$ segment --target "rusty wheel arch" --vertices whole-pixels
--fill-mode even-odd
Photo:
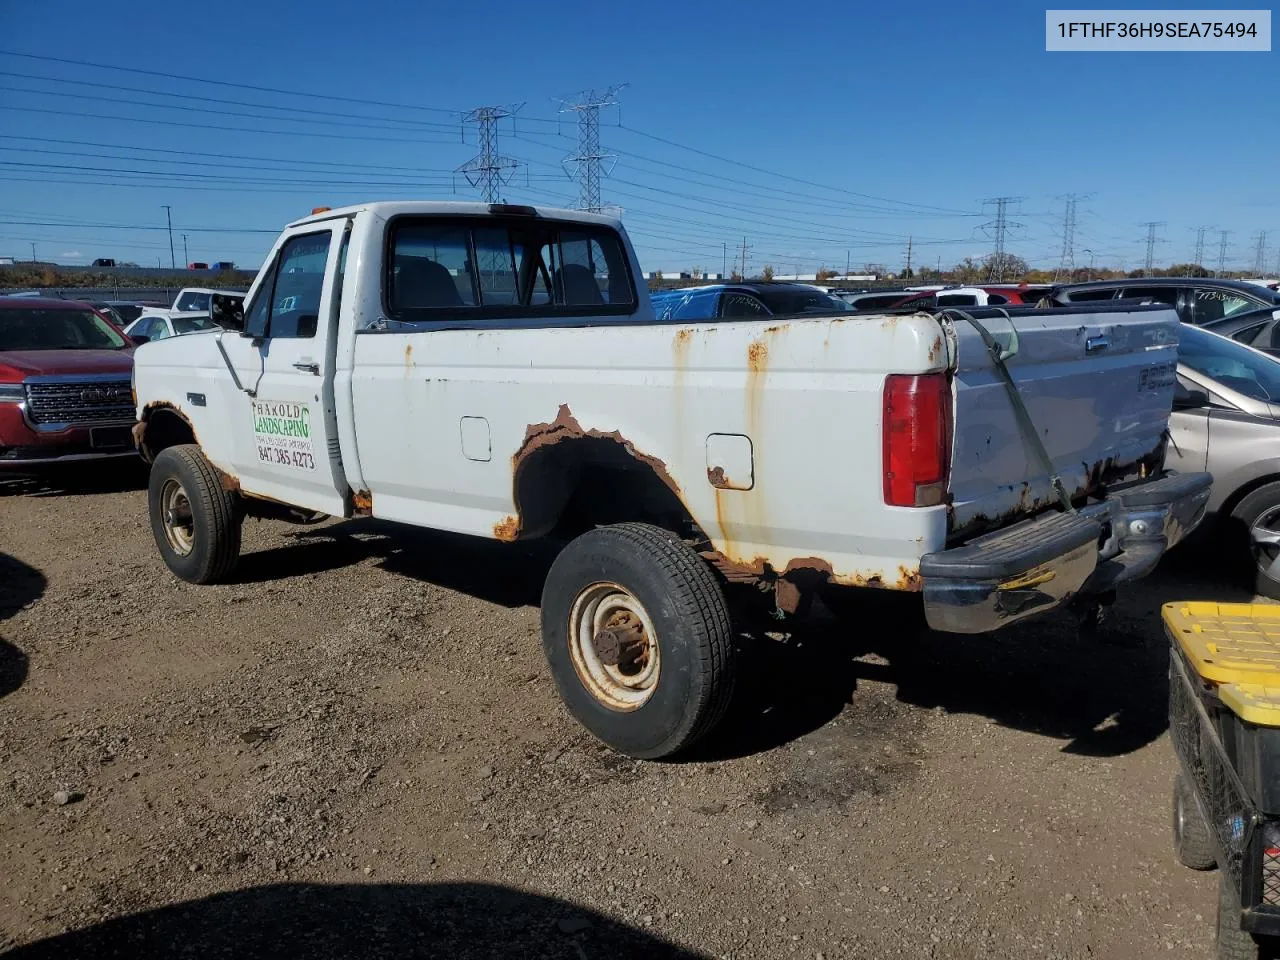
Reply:
[[[162,400],[148,404],[143,410],[141,419],[132,428],[134,444],[145,461],[151,463],[160,452],[169,447],[186,443],[200,444],[194,428],[188,417],[172,404]]]

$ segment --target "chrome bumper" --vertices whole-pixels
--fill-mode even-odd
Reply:
[[[959,633],[983,633],[1054,608],[1075,595],[1107,592],[1122,583],[1142,577],[1154,569],[1164,552],[1188,535],[1204,518],[1212,482],[1210,473],[1172,474],[1111,491],[1106,499],[1071,514],[1061,513],[1022,522],[957,547],[923,556],[920,568],[927,621],[934,630]]]

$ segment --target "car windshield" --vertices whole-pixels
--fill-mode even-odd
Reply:
[[[1262,401],[1280,401],[1280,361],[1231,340],[1189,325],[1183,325],[1180,330],[1179,361],[1193,371],[1245,396]]]
[[[0,309],[0,351],[33,350],[120,349],[127,347],[126,339],[106,321],[92,311],[67,309],[30,308],[26,309]]]
[[[819,290],[791,289],[771,289],[762,287],[753,291],[774,315],[784,315],[817,312],[852,312],[853,308],[844,300]]]
[[[127,323],[131,323],[141,315],[143,308],[142,306],[133,304],[117,304],[112,307],[117,314]]]
[[[207,311],[210,307],[210,293],[189,292],[184,294],[178,299],[174,309],[178,311]]]
[[[190,318],[173,318],[171,322],[174,332],[179,335],[216,328],[210,317],[192,317]]]

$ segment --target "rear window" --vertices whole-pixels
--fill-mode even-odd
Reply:
[[[195,317],[193,318],[175,318],[171,321],[175,334],[184,334],[212,329],[216,326],[209,317]]]
[[[1078,291],[1064,290],[1064,295],[1071,303],[1087,302],[1109,300],[1114,298],[1116,292],[1114,288],[1096,289]]]
[[[92,311],[32,308],[28,309],[0,309],[0,351],[37,350],[122,349],[128,344],[125,338],[100,316]]]
[[[444,219],[402,217],[391,222],[385,291],[388,318],[403,322],[465,321],[527,316],[531,317],[628,315],[635,311],[636,296],[621,238],[609,228],[529,218],[506,220],[499,218]]]
[[[210,293],[187,292],[179,297],[174,309],[178,311],[207,311],[210,307]]]
[[[809,313],[850,312],[854,309],[842,299],[819,290],[759,288],[755,293],[774,315],[787,315]]]

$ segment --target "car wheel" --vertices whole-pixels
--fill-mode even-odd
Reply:
[[[629,756],[652,759],[669,756],[693,744],[721,719],[732,692],[735,660],[729,611],[720,585],[708,564],[674,534],[646,524],[627,523],[596,528],[571,541],[554,561],[545,582],[542,599],[542,630],[544,651],[559,692],[570,712],[587,730],[614,749]]]
[[[1262,486],[1245,496],[1232,512],[1232,518],[1243,526],[1247,532],[1252,561],[1252,570],[1255,593],[1274,599],[1280,599],[1280,481],[1273,481]]]
[[[148,505],[153,536],[164,562],[173,573],[184,581],[200,584],[217,582],[230,574],[240,556],[242,517],[237,495],[224,489],[220,477],[195,443],[167,447],[156,458],[152,466],[148,488]]]

